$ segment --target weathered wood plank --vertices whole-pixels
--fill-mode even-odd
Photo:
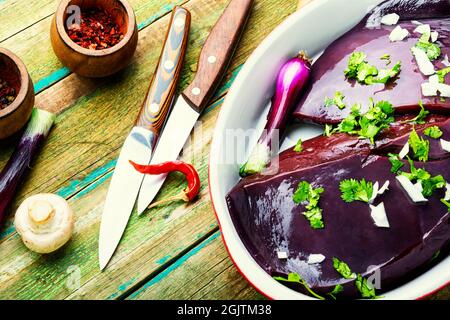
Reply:
[[[0,298],[116,298],[160,268],[163,263],[173,259],[217,226],[209,201],[206,184],[209,143],[218,109],[204,115],[203,139],[194,140],[185,153],[184,159],[192,159],[205,183],[200,200],[187,208],[179,203],[152,211],[153,221],[149,222],[144,218],[133,217],[120,247],[109,269],[103,273],[99,273],[97,263],[97,243],[99,219],[110,176],[108,169],[106,174],[94,175],[95,183],[87,187],[69,200],[77,213],[77,230],[73,241],[55,255],[41,257],[26,251],[15,233],[11,232],[0,244]],[[97,163],[108,164],[117,157],[119,148],[137,112],[138,98],[145,93],[149,64],[160,51],[141,46],[145,42],[148,47],[153,41],[158,43],[162,27],[166,23],[164,19],[143,30],[144,36],[140,47],[147,52],[118,79],[110,79],[87,96],[83,95],[70,102],[73,106],[58,117],[58,122],[35,166],[35,169],[22,190],[20,198],[31,192],[57,190],[62,187],[71,187],[68,179],[84,180],[90,173],[104,170],[96,167]],[[235,63],[240,65],[246,57],[244,52],[251,52],[264,36],[296,7],[293,1],[266,0],[257,2],[248,32],[253,36],[245,35]],[[206,37],[208,29],[214,22],[228,1],[209,2],[193,0],[186,5],[193,13],[192,45],[188,57],[187,71],[197,58],[200,46]],[[68,267],[75,264],[80,267],[82,276],[80,290],[68,289],[65,284],[70,275],[66,273]],[[159,197],[179,192],[183,187],[183,181],[172,175]],[[285,6],[283,14],[274,19],[273,13]],[[65,94],[71,96],[75,90],[69,85]],[[67,83],[76,77],[71,75],[59,83]],[[6,257],[15,256],[14,262]],[[114,130],[109,130],[114,123]]]
[[[194,299],[215,299],[222,300],[245,299],[261,299],[263,298],[239,273],[233,264],[224,248],[221,238],[220,232],[216,232],[198,246],[191,250],[169,267],[146,283],[138,290],[130,295],[127,299],[138,299],[142,300],[159,299],[176,300],[181,299],[185,300]]]

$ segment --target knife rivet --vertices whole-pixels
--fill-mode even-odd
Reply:
[[[217,60],[217,58],[216,57],[212,55],[213,56],[209,56],[208,59],[208,61],[210,64],[214,64]]]
[[[192,92],[193,95],[198,96],[201,92],[200,88],[196,87],[194,87],[191,92]]]
[[[170,60],[166,60],[168,61],[165,61],[164,66],[165,69],[170,71],[171,70],[174,68],[174,62]]]
[[[153,113],[157,113],[159,110],[159,105],[156,103],[152,103],[149,108],[150,112]]]
[[[176,19],[174,23],[176,27],[183,27],[185,24],[185,18],[183,17],[180,17],[176,18]]]

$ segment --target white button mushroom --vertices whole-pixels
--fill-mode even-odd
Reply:
[[[16,213],[14,223],[18,233],[20,234],[24,243],[29,249],[38,253],[46,254],[55,251],[64,245],[71,238],[73,229],[74,221],[73,212],[64,198],[53,194],[38,194],[27,199],[21,204]]]

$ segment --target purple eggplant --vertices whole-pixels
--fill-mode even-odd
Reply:
[[[8,208],[14,198],[16,192],[31,164],[31,162],[38,150],[41,143],[47,136],[53,124],[56,117],[55,115],[46,111],[38,109],[34,109],[31,118],[18,146],[8,162],[0,174],[0,226],[3,222]]]
[[[252,152],[247,162],[240,168],[240,174],[242,177],[261,172],[269,162],[272,155],[272,145],[273,139],[277,139],[283,135],[287,126],[288,118],[298,101],[303,89],[308,81],[310,76],[311,63],[304,53],[300,53],[297,57],[291,59],[283,65],[278,75],[276,83],[276,92],[272,99],[272,106],[268,116],[267,123],[263,132]]]

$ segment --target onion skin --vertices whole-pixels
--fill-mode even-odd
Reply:
[[[267,165],[271,157],[273,140],[279,139],[284,135],[292,110],[297,104],[304,88],[310,77],[311,62],[304,53],[300,53],[297,57],[291,59],[282,66],[277,77],[275,94],[272,99],[272,106],[269,112],[267,122],[262,135],[258,140],[258,144],[252,152],[247,163],[241,167],[240,174],[242,177],[261,172]]]
[[[14,152],[6,165],[0,173],[0,227],[3,223],[9,206],[14,198],[17,190],[31,165],[32,160],[38,151],[41,143],[47,136],[54,122],[56,116],[54,114],[38,109],[34,109],[28,126],[19,142],[18,146]]]

